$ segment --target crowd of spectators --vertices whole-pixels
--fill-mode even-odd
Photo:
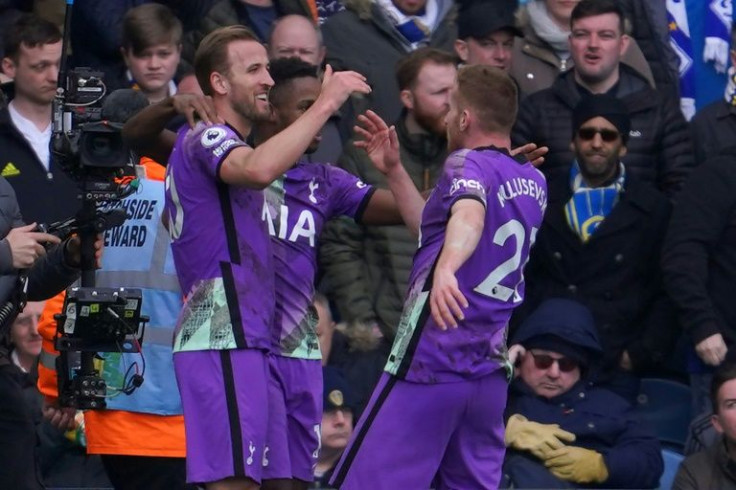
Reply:
[[[671,378],[691,388],[693,433],[710,432],[703,448],[683,462],[673,488],[736,488],[736,423],[730,413],[736,406],[736,305],[729,296],[736,287],[736,151],[736,49],[730,49],[731,66],[723,95],[688,121],[680,109],[677,56],[668,40],[672,26],[663,1],[613,0],[77,0],[73,5],[67,52],[63,52],[64,2],[0,0],[0,90],[0,187],[3,199],[14,194],[25,223],[51,223],[73,216],[79,207],[78,188],[51,149],[52,111],[63,56],[71,67],[88,66],[103,74],[107,95],[120,88],[141,94],[140,106],[157,105],[169,139],[161,148],[131,128],[127,135],[145,147],[140,162],[163,202],[163,175],[176,131],[195,115],[205,117],[202,88],[194,73],[195,53],[201,40],[220,27],[244,24],[266,47],[269,60],[297,58],[321,75],[328,63],[334,71],[353,70],[365,76],[371,92],[352,96],[324,125],[317,145],[301,161],[332,164],[378,190],[391,185],[355,141],[353,126],[368,108],[395,127],[403,166],[425,199],[433,191],[447,154],[445,119],[459,66],[486,65],[507,72],[518,88],[519,112],[512,133],[512,145],[546,147],[540,169],[548,184],[548,205],[525,271],[526,298],[509,323],[510,356],[517,368],[509,386],[504,483],[517,488],[570,488],[589,485],[610,488],[657,488],[664,469],[656,433],[637,417],[642,378]],[[181,293],[163,277],[173,271],[149,267],[128,271],[129,261],[143,260],[135,249],[104,259],[98,277],[135,278],[166,298],[145,344],[153,372],[133,403],[113,403],[111,410],[125,412],[125,418],[105,421],[98,413],[84,416],[57,405],[53,314],[60,312],[63,296],[49,301],[37,328],[42,305],[30,302],[0,344],[0,367],[23,392],[12,404],[29,412],[23,424],[36,426],[37,453],[16,451],[13,457],[39,460],[16,489],[91,485],[131,488],[162,473],[161,488],[188,488],[184,480],[184,430],[169,344]],[[342,216],[325,223],[317,254],[315,309],[324,376],[322,439],[313,488],[324,488],[388,360],[400,319],[418,240],[406,226]],[[16,260],[18,216],[9,216],[0,252],[13,255],[10,270],[32,267]],[[111,426],[142,424],[140,446],[112,442]],[[38,299],[47,299],[74,275],[67,256]],[[0,445],[10,444],[18,432],[4,431]],[[49,252],[44,262],[62,261],[63,252]],[[39,262],[31,279],[52,266]],[[144,224],[156,238],[158,223]],[[151,445],[159,428],[166,436]],[[125,473],[133,460],[137,475]],[[257,131],[248,140],[260,144]]]

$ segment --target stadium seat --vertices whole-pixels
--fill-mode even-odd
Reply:
[[[659,490],[671,490],[673,482],[680,465],[684,458],[684,456],[674,451],[667,449],[662,449],[662,455],[664,463],[664,471],[660,479],[660,483]]]
[[[691,419],[691,392],[688,385],[666,379],[644,378],[641,383],[640,393],[637,399],[637,411],[642,419],[650,425],[657,435],[664,448],[670,449],[682,454],[687,437],[688,429]]]

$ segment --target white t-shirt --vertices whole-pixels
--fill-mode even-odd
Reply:
[[[39,160],[47,171],[49,171],[50,165],[50,142],[52,134],[52,125],[50,120],[45,130],[39,131],[33,122],[24,117],[16,110],[12,100],[8,105],[8,107],[11,119],[14,125],[30,144],[37,156]]]

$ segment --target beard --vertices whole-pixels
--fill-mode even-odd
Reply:
[[[232,106],[235,111],[243,117],[248,120],[255,123],[267,122],[271,120],[271,115],[270,110],[259,110],[255,102],[251,103],[244,101],[232,101]]]
[[[446,111],[438,115],[426,112],[420,107],[418,106],[414,109],[413,116],[418,125],[423,129],[429,133],[441,137],[446,136],[446,129],[445,120]]]
[[[617,152],[612,152],[608,155],[601,153],[590,153],[586,155],[576,152],[576,155],[582,176],[589,181],[594,181],[602,179],[606,181],[614,177],[618,174],[619,164],[620,159]],[[593,161],[590,157],[595,155],[601,155],[605,160],[603,161]]]

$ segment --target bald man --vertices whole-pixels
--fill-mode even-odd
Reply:
[[[274,23],[268,43],[268,50],[269,58],[273,59],[291,57],[297,57],[310,64],[320,66],[324,59],[326,52],[319,29],[309,18],[299,15],[288,15],[279,19]]]

